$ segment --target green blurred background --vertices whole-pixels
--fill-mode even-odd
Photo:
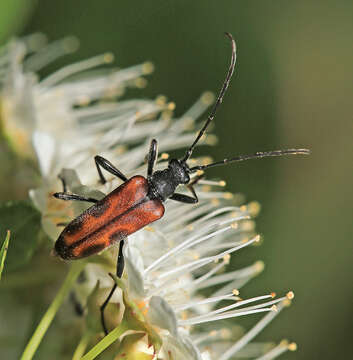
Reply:
[[[276,340],[287,337],[298,342],[298,352],[286,354],[283,359],[318,359],[349,358],[353,319],[352,262],[352,142],[353,46],[353,2],[349,0],[264,1],[156,0],[152,1],[84,0],[37,1],[21,0],[2,0],[0,4],[0,40],[2,44],[9,36],[43,32],[52,40],[73,34],[81,40],[81,46],[78,52],[46,68],[45,74],[68,62],[113,50],[118,65],[122,67],[149,60],[154,62],[156,69],[142,95],[150,98],[163,93],[177,104],[177,114],[181,114],[205,90],[218,91],[229,61],[229,44],[222,35],[225,30],[231,32],[237,40],[238,54],[236,73],[217,118],[214,130],[220,140],[217,147],[199,149],[199,154],[209,153],[216,159],[235,154],[291,147],[309,147],[313,152],[309,158],[266,159],[210,170],[210,175],[226,179],[229,191],[245,193],[247,200],[258,200],[262,205],[262,211],[257,221],[258,231],[264,235],[265,243],[234,257],[232,266],[238,267],[260,258],[267,264],[264,272],[241,292],[244,297],[266,292],[294,290],[296,295],[294,304],[269,326],[259,339]],[[24,193],[15,191],[21,182],[20,177],[10,181],[13,172],[20,174],[23,164],[13,158],[2,143],[1,148],[1,200],[23,197]]]

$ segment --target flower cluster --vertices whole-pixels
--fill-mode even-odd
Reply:
[[[255,234],[253,218],[260,208],[257,203],[242,204],[241,197],[223,191],[224,181],[201,179],[195,187],[200,200],[195,206],[166,201],[166,215],[159,221],[130,236],[125,247],[126,269],[122,280],[117,280],[119,287],[111,302],[119,312],[110,323],[116,327],[126,318],[129,307],[133,307],[138,315],[139,328],[133,326],[121,335],[114,349],[120,355],[122,346],[127,352],[142,354],[151,359],[211,359],[226,360],[241,357],[261,359],[273,359],[285,351],[295,349],[295,344],[284,340],[277,345],[252,342],[256,335],[294,298],[292,291],[278,298],[272,293],[245,299],[240,298],[238,291],[264,268],[263,262],[258,262],[241,269],[225,272],[225,268],[235,253],[259,241],[259,236]],[[98,154],[109,159],[128,175],[144,174],[146,154],[151,137],[158,138],[161,152],[156,167],[163,168],[167,165],[169,151],[184,148],[192,142],[198,125],[197,121],[213,101],[212,93],[205,93],[182,115],[176,118],[173,112],[175,105],[162,96],[155,100],[123,98],[125,90],[130,87],[143,87],[146,83],[144,77],[154,69],[151,63],[145,63],[121,70],[105,66],[113,61],[113,55],[108,53],[69,65],[41,80],[35,73],[58,57],[74,51],[78,44],[74,38],[67,38],[48,45],[40,33],[7,44],[0,51],[1,116],[6,134],[18,154],[36,159],[41,176],[40,186],[30,191],[31,200],[41,212],[43,229],[55,241],[61,230],[56,224],[66,223],[87,208],[87,203],[63,202],[52,197],[54,191],[61,191],[58,175],[65,179],[68,189],[74,193],[101,198],[119,185],[121,181],[111,178],[104,186],[99,183],[92,156]],[[72,289],[79,302],[88,308],[87,318],[96,316],[90,305],[99,288],[96,304],[113,284],[108,272],[114,272],[114,258],[117,249],[112,248],[91,259],[85,268],[83,280]],[[247,332],[239,326],[224,320],[260,312],[267,313]],[[99,334],[101,330],[94,321],[88,319],[87,324]],[[201,141],[209,145],[215,142],[214,136],[209,135]],[[198,158],[189,160],[197,164],[203,164],[207,159]]]

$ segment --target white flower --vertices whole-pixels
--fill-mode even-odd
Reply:
[[[161,96],[154,101],[145,99],[120,100],[127,87],[145,85],[141,76],[152,72],[152,64],[146,63],[121,70],[95,68],[113,61],[112,54],[105,54],[70,65],[41,80],[33,73],[57,57],[73,51],[77,44],[71,37],[46,46],[42,35],[34,35],[3,46],[0,57],[1,109],[5,130],[15,149],[22,155],[37,157],[43,184],[37,189],[31,190],[30,195],[34,203],[42,213],[43,228],[54,241],[62,230],[55,225],[70,220],[90,205],[83,203],[63,202],[52,197],[52,193],[60,190],[59,174],[65,179],[69,190],[75,193],[101,198],[122,183],[116,179],[111,179],[103,186],[99,184],[93,156],[98,154],[109,159],[129,176],[145,173],[145,158],[151,137],[158,138],[160,150],[167,151],[187,147],[194,139],[193,129],[195,122],[213,101],[213,96],[207,92],[181,117],[173,118],[174,105]],[[258,204],[239,205],[242,198],[220,190],[225,185],[223,181],[202,180],[195,186],[200,200],[196,205],[179,204],[171,201],[166,201],[166,213],[161,220],[130,236],[124,249],[126,259],[125,284],[129,298],[141,309],[146,321],[154,327],[163,341],[161,352],[152,355],[159,359],[210,359],[227,360],[237,356],[265,359],[273,359],[287,349],[293,350],[296,345],[283,342],[273,348],[267,344],[250,343],[254,337],[277,315],[293,296],[292,292],[277,299],[273,293],[246,299],[239,298],[239,289],[260,272],[264,267],[262,262],[229,272],[224,272],[231,255],[259,241],[259,237],[254,232],[254,223],[250,218],[260,210]],[[84,300],[99,280],[102,288],[111,287],[111,280],[107,275],[107,270],[98,264],[88,264],[85,270],[87,280],[75,289]],[[260,312],[268,312],[253,328],[246,332],[241,328],[223,320]],[[158,159],[157,169],[165,167],[168,156],[163,152]],[[116,293],[111,302],[122,302],[122,291]],[[115,249],[110,249],[102,255],[109,260]],[[208,135],[205,142],[214,144],[214,136]],[[139,341],[142,349],[148,340],[144,337]],[[202,163],[205,159],[194,159],[189,162]]]

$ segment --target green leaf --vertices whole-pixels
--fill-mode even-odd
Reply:
[[[10,232],[8,229],[7,234],[5,240],[1,248],[0,253],[0,279],[1,281],[1,277],[4,266],[5,260],[7,253],[10,237]]]
[[[10,229],[12,238],[11,245],[11,250],[8,254],[6,262],[6,270],[8,271],[16,269],[24,265],[29,262],[38,243],[38,237],[41,226],[41,215],[29,202],[23,201],[17,201],[15,202],[9,202],[0,204],[0,234]]]

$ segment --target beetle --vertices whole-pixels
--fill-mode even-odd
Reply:
[[[95,203],[66,226],[55,243],[55,254],[66,260],[77,260],[95,254],[111,246],[119,243],[116,273],[118,277],[122,276],[124,268],[123,246],[128,236],[149,224],[159,219],[164,215],[165,209],[163,203],[168,199],[193,205],[199,201],[193,186],[203,175],[198,175],[192,181],[190,175],[200,170],[202,171],[211,167],[252,159],[273,156],[280,156],[290,154],[309,154],[309,149],[294,149],[260,152],[250,155],[243,155],[204,165],[189,167],[187,162],[198,142],[215,116],[218,108],[222,102],[234,71],[236,59],[236,51],[235,42],[231,34],[225,33],[231,42],[232,48],[231,61],[223,84],[213,108],[195,139],[181,159],[171,159],[166,169],[154,171],[154,168],[158,153],[158,140],[152,139],[148,153],[147,168],[147,178],[139,175],[134,176],[129,179],[107,159],[97,155],[94,159],[101,184],[107,183],[101,169],[103,169],[122,180],[124,183],[100,200],[85,197],[67,192],[65,183],[62,178],[64,191],[53,194],[57,198],[63,200],[75,200]],[[104,310],[116,288],[115,284],[107,298],[101,306],[102,327],[107,335],[107,330],[104,319]],[[191,192],[192,196],[175,192],[179,185],[186,185]]]

